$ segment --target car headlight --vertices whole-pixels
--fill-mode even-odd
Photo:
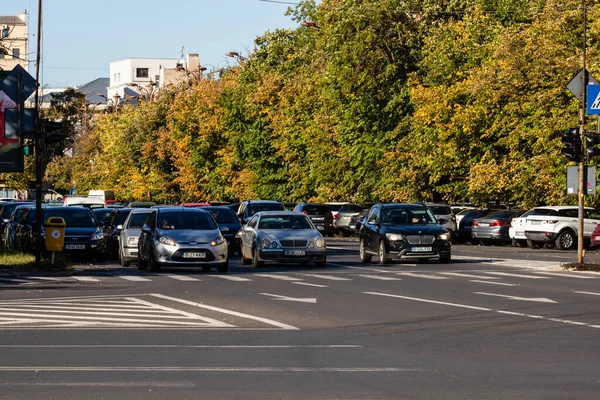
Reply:
[[[217,238],[210,242],[211,246],[215,246],[223,244],[225,242],[225,238],[224,240],[223,236],[219,235]]]
[[[102,239],[104,235],[102,230],[96,230],[91,236],[91,240],[100,240]]]
[[[239,239],[240,237],[241,239],[242,234],[242,230],[240,229],[235,235],[235,237]]]
[[[450,240],[450,235],[447,231],[446,233],[443,233],[438,236],[439,241],[440,240],[444,240],[445,241]]]
[[[158,240],[159,242],[163,244],[172,246],[176,246],[176,242],[170,238],[166,236],[161,236]]]
[[[273,248],[277,248],[279,247],[279,243],[276,241],[272,241],[271,246]]]
[[[403,241],[405,240],[405,236],[401,234],[390,233],[386,233],[386,238],[390,241],[394,242],[395,241]]]
[[[128,245],[132,246],[136,246],[138,244],[139,238],[137,237],[129,237],[127,240]]]
[[[309,242],[308,246],[309,248],[313,248],[315,247],[315,243],[316,242],[313,241]]]
[[[269,248],[271,245],[271,240],[267,238],[264,238],[262,242],[262,247],[265,248]]]
[[[324,248],[325,246],[325,242],[323,238],[318,238],[316,241],[316,246],[319,248]]]

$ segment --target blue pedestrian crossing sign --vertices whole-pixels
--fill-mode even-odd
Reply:
[[[587,114],[600,114],[600,85],[587,85]]]

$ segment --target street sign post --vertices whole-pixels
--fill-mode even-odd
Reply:
[[[567,166],[567,195],[577,195],[579,187],[579,166]],[[584,191],[583,191],[585,195],[596,195],[596,167],[594,166],[584,168]]]

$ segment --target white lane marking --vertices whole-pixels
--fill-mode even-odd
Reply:
[[[328,286],[324,285],[314,284],[303,282],[291,282],[294,284],[307,286],[316,287],[324,288],[328,288]]]
[[[155,319],[142,319],[120,318],[98,317],[90,316],[58,315],[45,313],[41,314],[10,312],[2,312],[0,315],[19,317],[26,317],[27,319],[38,318],[46,320],[50,320],[53,318],[61,318],[66,319],[70,322],[76,322],[72,320],[83,321],[89,324],[98,322],[125,323],[148,323],[158,325],[162,323],[170,325],[180,325],[189,326],[192,324],[195,326],[204,326],[211,327],[213,324],[198,324],[197,322],[173,321],[166,321],[162,322],[158,320],[158,316],[147,316],[150,317],[155,317]],[[163,316],[159,317],[163,319]]]
[[[440,272],[441,275],[446,275],[453,276],[470,278],[483,279],[494,280],[498,279],[502,279],[502,278],[486,276],[477,275],[462,273],[444,272]]]
[[[407,272],[396,273],[401,276],[407,276],[411,277],[428,279],[439,280],[449,279],[449,278],[441,276],[430,275],[424,274],[419,274]]]
[[[401,278],[397,278],[384,276],[374,275],[362,274],[357,275],[360,277],[372,279],[388,281],[395,281],[402,280]]]
[[[0,371],[41,372],[71,372],[75,371],[116,372],[359,372],[357,373],[366,372],[429,372],[428,370],[417,368],[387,367],[286,367],[183,367],[175,366],[153,367],[84,367],[45,366],[43,367],[37,366],[17,367],[7,366],[0,366]]]
[[[290,330],[299,330],[299,328],[270,319],[255,316],[239,312],[229,310],[217,307],[207,305],[172,297],[159,294],[150,294],[151,296],[182,303],[183,304],[191,305],[197,307],[219,312],[222,313],[237,316],[242,318],[249,319],[261,322],[278,327],[283,329]]]
[[[194,278],[189,276],[181,275],[165,275],[166,277],[177,280],[182,281],[201,281],[200,279]]]
[[[566,320],[535,315],[514,312],[494,309],[482,307],[472,306],[462,304],[445,302],[426,299],[403,296],[373,292],[363,292],[366,294],[403,299],[408,300],[449,306],[461,308],[472,309],[482,311],[486,311],[509,315],[529,318],[561,323],[578,326],[584,326],[592,328],[600,329],[600,325],[594,325],[578,321]]]
[[[254,274],[252,275],[262,277],[269,278],[278,280],[289,281],[301,281],[302,279],[279,274]]]
[[[354,251],[359,251],[359,249],[350,248],[346,247],[340,247],[326,246],[327,249],[341,250]]]
[[[360,266],[353,266],[336,263],[327,262],[329,266],[339,267],[351,269],[355,269],[371,271],[375,272],[388,273],[393,273],[396,271],[390,270],[386,270],[374,268],[364,266],[358,267]],[[401,265],[405,266],[408,264],[403,264]]]
[[[556,276],[572,278],[579,279],[597,279],[596,277],[592,276],[584,276],[573,274],[564,273],[548,272],[536,271],[532,271],[532,273],[545,275],[552,276]]]
[[[30,283],[32,282],[28,280],[18,279],[0,278],[0,281],[12,282],[19,283]]]
[[[191,313],[180,310],[175,309],[157,304],[145,301],[138,298],[125,298],[126,300],[143,305],[153,309],[176,314],[177,315],[186,317],[190,319],[202,320],[203,321],[219,327],[232,327],[234,326],[215,319],[201,316]]]
[[[547,298],[533,298],[514,296],[498,294],[493,293],[477,292],[473,292],[473,294],[476,294],[489,296],[505,298],[510,300],[523,301],[535,302],[548,303],[557,303],[557,302]]]
[[[71,315],[80,315],[84,316],[88,315],[93,316],[97,315],[112,316],[116,314],[110,310],[98,311],[70,310],[66,310],[62,308],[58,309],[55,307],[50,311],[53,313],[60,314],[69,313],[69,316],[62,316],[63,318],[67,318]],[[38,312],[42,313],[48,311],[40,306],[38,310],[34,309],[18,310],[14,308],[0,308],[0,315],[11,315],[15,311]],[[141,313],[152,313],[149,317],[156,317],[168,319],[182,318],[180,315],[166,315],[164,312],[157,316],[157,312],[152,310],[146,310]],[[135,317],[140,316],[140,311],[136,310],[133,312],[129,313],[122,310],[117,310],[118,316],[128,316]]]
[[[139,282],[148,281],[152,281],[149,279],[138,276],[120,276],[120,278],[125,280]]]
[[[140,345],[0,345],[0,348],[177,348],[224,349],[279,349],[312,348],[341,349],[363,348],[363,345],[145,345]]]
[[[348,281],[353,279],[339,277],[330,275],[314,274],[302,274],[305,276],[318,278],[327,280],[338,281]]]
[[[315,298],[297,298],[279,295],[266,293],[258,293],[261,295],[269,296],[274,298],[275,300],[288,301],[296,302],[309,303],[313,303],[313,304],[317,303],[317,299]]]
[[[95,278],[82,276],[73,276],[72,278],[78,281],[83,282],[99,282],[99,280]]]
[[[98,382],[80,382],[37,382],[33,383],[27,382],[12,382],[0,383],[0,386],[34,386],[41,387],[45,386],[58,387],[142,387],[146,388],[150,387],[171,388],[169,387],[186,388],[192,388],[197,386],[191,382],[161,382],[153,381],[150,385],[147,381],[137,382],[114,382],[110,381]]]
[[[471,282],[478,283],[491,284],[505,286],[519,286],[516,284],[502,283],[500,282],[490,281],[472,280],[468,280]]]
[[[60,277],[27,277],[27,279],[39,280],[48,281],[58,281],[63,280],[66,278]]]
[[[239,282],[246,281],[253,281],[250,279],[236,276],[222,275],[210,275],[214,277],[219,278],[226,280]]]
[[[39,304],[18,304],[16,307],[24,309],[56,309],[74,311],[72,312],[96,310],[105,311],[112,311],[118,313],[126,312],[145,313],[157,313],[154,309],[149,309],[145,306],[137,306],[133,305],[129,306],[124,305],[120,307],[112,306],[102,306],[93,304],[89,304],[78,306],[68,306],[58,303],[52,303],[52,305],[43,305]],[[10,311],[15,309],[15,305],[13,303]],[[1,310],[6,308],[0,308]]]
[[[138,293],[134,294],[112,295],[81,296],[65,297],[60,297],[38,298],[7,300],[0,300],[0,304],[7,303],[21,303],[28,302],[26,303],[47,302],[53,300],[67,302],[79,302],[83,301],[87,302],[96,300],[109,302],[114,301],[118,301],[124,297],[139,296],[146,296],[151,294],[149,293]],[[122,304],[122,301],[119,302]]]
[[[489,274],[503,276],[516,277],[528,279],[550,279],[549,277],[543,276],[539,276],[527,275],[511,273],[490,271],[491,272],[485,272],[483,273]]]
[[[573,291],[573,293],[584,294],[599,296],[600,296],[600,293],[593,292],[581,291]]]

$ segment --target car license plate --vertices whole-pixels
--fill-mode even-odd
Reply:
[[[411,250],[411,252],[430,252],[432,251],[432,247],[412,247]]]
[[[85,249],[85,245],[81,244],[67,244],[69,245],[65,245],[65,249],[72,250],[83,250]]]
[[[487,223],[479,223],[478,225],[482,227],[487,227],[491,224]]]
[[[324,226],[320,225],[318,225],[316,226],[318,230],[324,230]]]
[[[183,253],[182,257],[185,258],[206,258],[206,253],[202,252],[186,252],[188,253]]]
[[[285,250],[284,253],[284,255],[289,256],[305,256],[305,250]]]
[[[531,223],[533,225],[541,225],[542,223],[542,221],[534,220],[532,220]]]
[[[595,235],[594,240],[599,241],[600,241],[600,236],[596,236]]]
[[[524,231],[517,231],[516,230],[515,235],[520,236],[525,236],[525,235]]]

